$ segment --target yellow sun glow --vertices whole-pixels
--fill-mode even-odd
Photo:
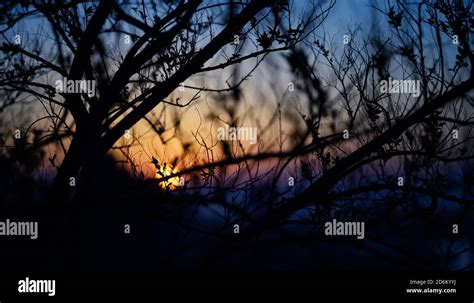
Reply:
[[[175,190],[180,184],[180,178],[176,176],[168,179],[164,181],[159,182],[159,186],[164,190]],[[174,168],[169,164],[160,167],[156,174],[156,178],[160,179],[162,178],[178,172],[179,170],[176,168]]]

